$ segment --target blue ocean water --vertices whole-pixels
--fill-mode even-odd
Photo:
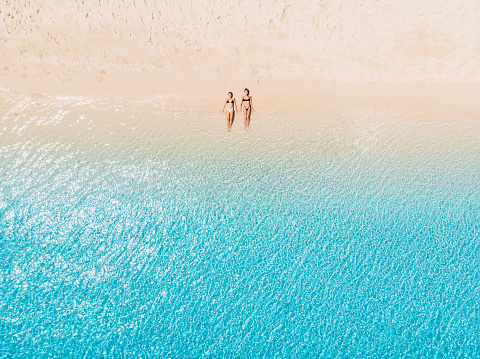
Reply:
[[[0,126],[0,357],[63,357],[110,358],[116,357],[203,358],[233,357],[244,358],[472,358],[480,356],[480,159],[479,125],[477,120],[429,119],[428,114],[391,118],[376,114],[314,119],[304,127],[289,118],[270,118],[261,112],[254,117],[251,130],[245,134],[239,120],[228,135],[221,115],[163,111],[159,106],[70,98],[47,99],[16,95],[4,98]]]

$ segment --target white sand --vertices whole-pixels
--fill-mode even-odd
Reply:
[[[200,110],[215,111],[220,108],[227,91],[234,91],[238,98],[244,87],[249,87],[258,107],[280,111],[328,111],[345,106],[400,107],[415,111],[421,108],[440,107],[480,114],[480,2],[476,0],[414,0],[357,1],[265,0],[160,1],[154,0],[3,0],[0,5],[0,85],[10,89],[31,92],[83,95],[119,95],[129,99],[144,100],[163,95],[167,106],[194,106]]]

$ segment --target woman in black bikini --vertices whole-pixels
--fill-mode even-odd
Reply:
[[[234,120],[235,112],[235,111],[238,112],[238,108],[232,92],[228,92],[228,96],[225,101],[222,111],[223,112],[226,108],[227,122],[227,131],[230,132]]]
[[[251,113],[253,109],[253,103],[252,98],[249,94],[249,91],[246,87],[244,91],[244,96],[242,97],[241,108],[243,109],[244,119],[244,125],[245,131],[247,131],[250,124],[250,119]]]

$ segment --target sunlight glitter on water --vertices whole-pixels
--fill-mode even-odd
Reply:
[[[238,121],[228,135],[221,114],[167,113],[152,104],[129,104],[116,100],[14,97],[3,99],[0,127],[0,229],[1,247],[0,326],[1,356],[115,357],[125,355],[171,357],[357,357],[478,357],[479,290],[480,172],[478,135],[480,125],[466,117],[462,122],[424,117],[383,117],[379,114],[345,116],[297,121],[271,118],[258,111],[247,134]]]

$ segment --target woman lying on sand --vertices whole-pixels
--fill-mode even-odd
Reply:
[[[234,119],[235,111],[238,112],[238,108],[232,92],[228,92],[228,97],[226,98],[222,112],[226,110],[225,109],[226,107],[227,123],[227,128],[228,132],[230,132]]]
[[[245,131],[247,130],[250,124],[250,119],[251,113],[253,109],[253,103],[252,98],[249,94],[249,91],[246,87],[244,91],[244,96],[242,97],[241,108],[243,109],[244,119],[244,125]]]

